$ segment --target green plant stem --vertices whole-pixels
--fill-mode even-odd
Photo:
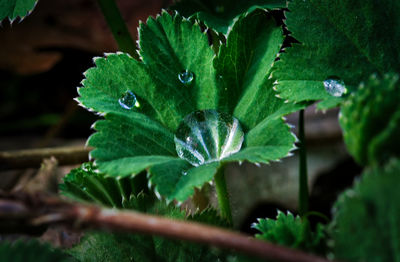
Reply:
[[[128,53],[134,58],[138,59],[138,55],[136,52],[136,46],[126,25],[122,17],[115,0],[98,0],[98,3],[107,23],[110,28],[114,38],[116,41],[120,50],[120,51]]]
[[[305,215],[308,211],[309,200],[308,187],[307,163],[307,156],[305,139],[304,120],[304,110],[299,111],[299,155],[300,153],[299,162],[299,212],[300,216]]]
[[[231,226],[232,224],[232,217],[229,198],[229,194],[228,194],[224,171],[225,171],[225,167],[221,166],[218,171],[215,177],[215,186],[217,194],[218,202],[221,214],[222,217],[226,219],[229,223]]]

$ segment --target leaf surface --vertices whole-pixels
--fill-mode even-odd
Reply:
[[[368,78],[370,74],[375,73],[382,74],[400,70],[400,53],[398,43],[400,39],[400,2],[395,0],[376,1],[372,0],[358,0],[354,1],[342,0],[334,2],[327,0],[312,0],[306,1],[294,0],[289,2],[285,23],[292,36],[300,42],[286,49],[277,63],[273,75],[278,81],[276,87],[282,97],[291,101],[303,101],[328,100],[335,99],[325,91],[323,81],[332,77],[337,77],[342,80],[350,91],[354,90],[359,83]],[[334,105],[336,103],[328,103],[326,107]]]
[[[31,240],[26,242],[18,241],[11,243],[4,241],[0,242],[0,257],[2,261],[13,262],[51,262],[55,261],[64,262],[75,262],[77,261],[60,250],[52,248],[49,244],[42,244],[35,240]]]
[[[260,231],[262,233],[256,234],[256,238],[289,247],[315,253],[323,253],[325,250],[325,238],[326,238],[322,224],[317,224],[315,232],[313,232],[307,219],[303,219],[290,213],[285,214],[279,211],[276,219],[258,219],[258,223],[254,223],[252,227]]]
[[[194,193],[194,188],[200,188],[206,183],[211,181],[220,166],[221,162],[238,161],[246,161],[267,163],[285,157],[293,147],[295,139],[289,128],[282,119],[284,115],[302,108],[306,105],[288,103],[277,97],[273,87],[273,79],[268,78],[283,41],[282,31],[269,12],[256,8],[253,12],[239,16],[228,36],[226,46],[222,46],[217,56],[209,45],[207,37],[198,24],[184,19],[177,14],[171,15],[165,12],[155,18],[149,18],[146,24],[141,24],[139,31],[140,55],[143,61],[137,61],[124,53],[109,54],[104,58],[95,59],[96,67],[89,69],[79,91],[78,101],[84,106],[105,115],[105,119],[95,123],[94,127],[97,132],[90,137],[88,144],[95,148],[90,154],[100,171],[115,177],[124,177],[137,174],[144,170],[148,171],[150,182],[158,193],[170,201],[174,199],[183,202]],[[176,151],[174,136],[179,125],[189,113],[204,109],[225,113],[238,118],[245,132],[244,142],[240,152],[203,166],[195,167],[179,157]],[[119,104],[126,93],[132,91],[140,105],[129,110]],[[222,146],[227,136],[216,138],[211,131],[209,138],[218,140],[206,144]],[[183,81],[182,72],[191,72],[184,76],[191,81]],[[222,127],[208,123],[209,126]]]
[[[398,159],[394,160],[384,167],[376,167],[365,172],[362,176],[361,180],[356,183],[353,188],[348,190],[341,195],[335,205],[334,221],[332,223],[333,228],[332,237],[334,241],[334,249],[335,259],[347,261],[400,261],[400,247],[398,244],[400,240],[400,227],[397,225],[400,218],[400,208],[395,199],[399,199],[400,195],[398,188],[400,181],[400,163]]]
[[[155,236],[149,236],[138,234],[95,232],[87,232],[79,244],[66,251],[81,262],[114,261],[140,262],[153,261],[217,261],[218,256],[204,246],[164,238]],[[164,201],[157,201],[150,195],[141,191],[137,177],[133,178],[128,177],[119,179],[95,172],[94,167],[90,164],[85,164],[80,168],[72,170],[64,179],[64,183],[60,185],[61,190],[63,194],[77,201],[92,202],[110,207],[130,209],[179,220],[185,219],[185,213],[178,208],[171,204],[167,205]],[[198,216],[191,217],[190,220],[205,222],[211,224],[221,224],[222,219],[216,215],[215,210],[206,210]],[[105,188],[106,192],[100,189]]]
[[[400,130],[400,107],[398,102],[400,99],[400,94],[399,90],[400,85],[399,76],[395,74],[385,74],[382,78],[372,75],[367,82],[361,84],[359,90],[349,97],[345,103],[343,104],[339,120],[344,133],[344,140],[349,151],[360,164],[365,165],[383,164],[391,158],[400,156],[400,142],[399,138]]]
[[[194,17],[205,23],[209,27],[219,32],[226,34],[231,26],[232,26],[237,16],[247,13],[251,13],[254,9],[258,8],[277,9],[286,7],[286,1],[282,0],[258,0],[254,1],[238,0],[231,1],[227,0],[219,0],[215,1],[209,0],[184,0],[176,2],[171,8],[178,11],[181,14],[186,17]]]
[[[9,18],[11,22],[15,20],[18,16],[22,19],[24,18],[31,13],[37,3],[38,0],[0,0],[0,21],[7,17]]]

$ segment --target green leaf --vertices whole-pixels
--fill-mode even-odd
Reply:
[[[25,242],[19,241],[13,243],[5,242],[0,242],[0,257],[2,261],[13,262],[52,262],[56,261],[63,262],[70,262],[77,261],[72,258],[60,250],[52,248],[49,244],[42,244],[35,240]]]
[[[31,13],[37,3],[38,0],[0,0],[0,21],[7,17],[10,19],[11,23],[19,16],[21,20]]]
[[[207,224],[215,226],[228,228],[231,226],[227,223],[226,219],[223,219],[220,215],[218,211],[212,208],[207,208],[201,212],[197,212],[193,215],[188,217],[188,220],[191,220],[200,223]]]
[[[81,262],[95,262],[99,261],[118,262],[146,262],[157,261],[154,252],[153,242],[151,237],[131,234],[115,233],[90,232],[85,234],[78,245],[68,250],[67,252]]]
[[[177,159],[166,163],[154,166],[150,170],[151,175],[150,182],[156,185],[155,190],[157,192],[161,195],[166,196],[167,200],[173,200],[175,199],[181,202],[185,201],[189,197],[194,194],[194,188],[201,188],[206,183],[212,181],[220,165],[219,161],[197,167],[193,167],[187,162],[181,159]]]
[[[273,75],[278,81],[276,87],[282,97],[291,101],[309,101],[334,99],[325,90],[323,81],[333,76],[342,79],[349,90],[353,90],[362,81],[366,79],[373,73],[383,74],[387,72],[400,71],[400,52],[395,43],[400,40],[400,2],[396,0],[384,0],[379,2],[372,0],[342,0],[334,2],[327,0],[312,0],[306,1],[294,0],[289,2],[285,23],[292,36],[300,42],[294,44],[281,54],[280,61],[276,63],[275,71]],[[334,103],[330,103],[326,106],[336,105]]]
[[[153,261],[168,262],[179,261],[183,262],[188,261],[218,261],[218,255],[208,248],[204,246],[164,238],[155,236],[147,236],[139,234],[113,233],[95,232],[89,232],[83,238],[80,243],[67,252],[82,262],[95,262],[99,261],[120,262],[138,262]],[[146,206],[145,212],[181,220],[185,218],[185,213],[172,205],[167,205],[163,202],[158,201],[151,205]],[[206,211],[202,214],[202,218],[207,217],[207,222],[214,224],[222,219],[214,215],[215,211]],[[197,221],[197,217],[193,217],[192,220]]]
[[[225,92],[221,99],[222,107],[226,104],[229,112],[233,112],[233,115],[238,118],[242,125],[247,129],[251,129],[261,121],[278,110],[282,110],[281,115],[298,109],[292,104],[285,104],[283,100],[276,97],[276,93],[272,88],[274,80],[269,78],[270,73],[283,42],[283,33],[281,28],[276,25],[276,22],[269,13],[263,10],[258,9],[250,14],[240,16],[227,37],[226,45],[221,45],[218,57],[214,60],[214,64]]]
[[[219,32],[226,34],[234,23],[236,17],[242,14],[251,13],[255,8],[277,9],[286,7],[286,0],[255,0],[251,1],[241,0],[230,1],[226,0],[219,0],[215,1],[207,0],[184,0],[178,1],[170,8],[177,11],[182,15],[186,17],[194,17],[205,23],[209,27]]]
[[[247,161],[255,163],[267,163],[270,161],[277,160],[292,154],[289,152],[295,149],[294,143],[297,139],[290,131],[290,127],[280,118],[268,118],[247,133],[245,137],[245,147],[237,153],[224,160],[227,161]]]
[[[196,109],[202,109],[215,108],[218,102],[215,71],[212,65],[214,54],[208,43],[207,36],[201,31],[199,26],[188,21],[177,15],[171,17],[168,13],[164,12],[155,19],[149,18],[147,24],[141,24],[139,30],[140,54],[144,62],[138,62],[126,54],[110,54],[105,58],[95,58],[96,68],[89,69],[85,74],[86,78],[82,83],[84,87],[79,89],[80,96],[78,100],[86,107],[101,113],[118,112],[124,114],[129,114],[132,112],[121,107],[118,101],[126,91],[130,90],[136,95],[141,106],[141,112],[159,121],[169,129],[174,132],[184,116]],[[189,87],[179,81],[178,76],[184,69],[194,73],[194,80]]]
[[[276,220],[270,219],[258,219],[258,223],[254,223],[253,227],[261,232],[261,234],[256,234],[256,238],[289,247],[303,250],[308,252],[319,253],[321,254],[325,252],[325,235],[323,226],[319,223],[316,227],[315,232],[313,232],[307,219],[302,219],[298,216],[295,216],[289,212],[285,214],[279,211]]]
[[[391,157],[396,156],[400,156],[400,106],[398,102],[400,99],[400,93],[397,91],[400,86],[399,76],[395,74],[386,74],[382,79],[373,74],[366,83],[362,83],[357,92],[351,95],[342,107],[340,119],[340,123],[343,130],[344,138],[347,147],[349,151],[358,162],[363,165],[372,165],[386,162]]]
[[[146,211],[146,209],[154,204],[154,198],[146,192],[144,191],[146,183],[141,176],[119,178],[111,177],[99,172],[93,165],[92,163],[84,163],[80,167],[73,170],[63,178],[63,183],[59,185],[61,194],[76,201],[91,202],[109,207],[129,209],[133,209],[141,211]]]
[[[357,182],[352,189],[348,190],[341,195],[335,205],[335,209],[334,220],[332,224],[334,228],[332,235],[334,246],[335,259],[347,261],[400,261],[400,229],[398,222],[400,219],[400,208],[396,200],[400,198],[400,191],[397,189],[400,182],[400,164],[399,160],[394,160],[385,167],[381,168],[376,167],[365,172],[360,181]]]
[[[95,60],[96,66],[86,72],[78,101],[89,109],[105,115],[105,119],[95,123],[94,127],[97,132],[89,138],[88,144],[95,148],[90,154],[101,172],[114,177],[124,177],[138,174],[143,170],[148,170],[150,183],[154,185],[155,191],[170,201],[175,199],[181,202],[190,197],[196,188],[200,188],[206,183],[211,181],[222,162],[236,161],[267,162],[285,157],[293,147],[295,139],[289,128],[282,119],[283,115],[304,108],[305,104],[290,104],[275,96],[273,88],[273,79],[269,79],[271,69],[283,41],[282,31],[268,12],[257,9],[250,13],[239,17],[228,36],[226,46],[222,46],[218,55],[215,55],[199,25],[184,19],[177,14],[171,16],[165,12],[155,18],[149,18],[146,25],[140,24],[140,54],[143,61],[137,61],[125,54],[113,54]],[[195,167],[177,156],[174,135],[181,121],[190,113],[206,109],[226,113],[239,119],[246,133],[241,151],[231,156],[203,166]],[[120,105],[120,98],[125,96],[129,92],[134,93],[140,105],[129,110]],[[188,82],[182,81],[182,76],[187,78],[192,80]],[[253,35],[260,35],[255,40]]]
[[[183,117],[190,113],[196,109],[207,109],[214,108],[218,105],[219,93],[217,86],[215,69],[213,68],[212,61],[214,57],[214,52],[209,46],[206,34],[201,32],[200,26],[183,19],[180,15],[171,16],[164,11],[156,20],[150,17],[147,21],[147,25],[141,24],[139,31],[140,46],[141,48],[139,52],[142,57],[143,61],[149,68],[149,72],[152,78],[162,86],[156,90],[173,99],[173,103],[165,104],[168,107],[164,110],[170,111],[170,107],[177,106],[180,110],[180,114],[174,119],[168,121],[167,126],[170,126],[172,131],[175,131]],[[186,70],[193,73],[194,78],[192,83],[188,86],[184,84],[179,80],[178,75]],[[160,101],[152,101],[156,104]]]
[[[96,164],[100,167],[101,171],[114,176],[121,176],[134,175],[151,166],[169,161],[176,157],[175,144],[173,140],[173,134],[160,124],[144,115],[135,112],[125,115],[112,113],[106,114],[106,120],[97,121],[93,127],[98,131],[89,138],[88,144],[96,148],[89,155],[96,160]]]

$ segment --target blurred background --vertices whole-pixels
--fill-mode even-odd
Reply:
[[[81,153],[73,164],[66,165],[61,161],[52,167],[60,178],[81,162],[87,160],[87,151],[84,147],[87,138],[93,132],[90,127],[99,117],[79,107],[73,98],[77,96],[76,89],[83,78],[83,72],[93,66],[92,57],[101,55],[105,52],[113,52],[117,50],[116,45],[95,0],[39,0],[35,10],[21,22],[16,21],[11,26],[8,21],[4,21],[0,30],[0,152],[14,154],[15,150],[48,148],[73,147]],[[269,165],[255,166],[247,163],[230,165],[227,170],[227,176],[236,226],[245,232],[250,232],[250,225],[259,217],[275,217],[277,209],[296,212],[297,204],[298,162],[297,151],[294,156]],[[311,210],[319,211],[328,216],[338,193],[350,185],[361,170],[347,153],[342,140],[341,130],[338,124],[338,109],[318,113],[312,105],[306,111],[306,135],[308,150],[309,183],[311,198]],[[167,8],[171,2],[167,0],[118,0],[118,4],[133,37],[137,39],[137,28],[139,20],[145,21],[149,15],[156,15],[163,8]],[[41,163],[33,163],[28,167],[15,165],[6,165],[0,156],[0,189],[12,190],[21,186],[23,178],[36,176]],[[293,125],[296,133],[297,113],[287,117],[288,122]]]

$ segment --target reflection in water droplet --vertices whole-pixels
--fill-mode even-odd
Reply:
[[[134,93],[128,90],[125,93],[118,101],[122,108],[130,110],[135,106],[136,107],[140,107],[140,105],[138,102],[136,97]]]
[[[335,78],[329,78],[323,82],[325,88],[328,93],[333,96],[338,97],[339,97],[346,93],[347,91],[345,84],[342,80]]]
[[[193,81],[194,77],[194,76],[193,72],[186,70],[182,71],[182,72],[178,74],[178,78],[182,84],[188,85]]]
[[[193,165],[197,166],[220,160],[229,156],[239,151],[242,145],[244,137],[244,133],[238,120],[230,115],[224,113],[220,113],[214,110],[201,110],[193,112],[186,116],[180,124],[174,138],[175,143],[178,156],[181,158],[186,160]]]

